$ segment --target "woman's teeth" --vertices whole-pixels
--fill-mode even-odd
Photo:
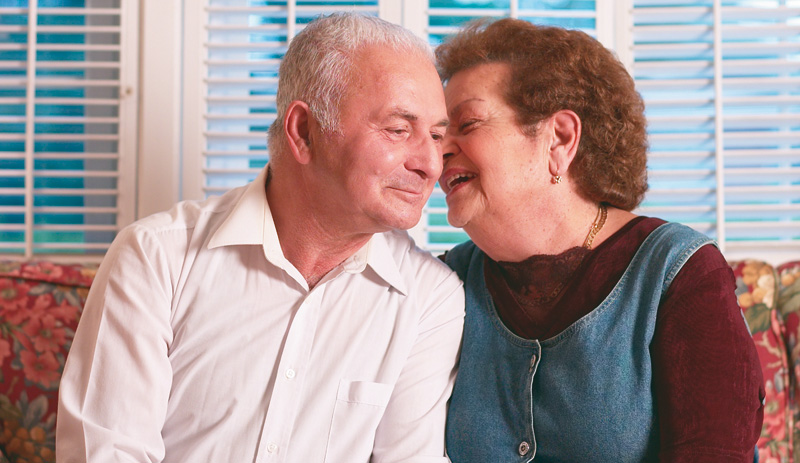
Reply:
[[[467,173],[460,173],[454,175],[448,179],[447,184],[448,188],[452,189],[456,185],[467,181],[477,176],[475,174]]]

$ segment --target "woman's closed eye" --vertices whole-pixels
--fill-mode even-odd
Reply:
[[[476,119],[470,119],[463,122],[458,125],[458,129],[459,133],[463,133],[467,132],[473,128],[479,121]]]

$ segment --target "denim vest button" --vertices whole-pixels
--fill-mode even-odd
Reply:
[[[528,452],[530,448],[530,446],[528,442],[524,441],[519,444],[519,446],[518,451],[521,456],[525,456]]]

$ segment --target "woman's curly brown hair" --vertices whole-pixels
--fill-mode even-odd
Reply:
[[[508,18],[495,21],[478,20],[435,49],[441,79],[445,82],[458,72],[483,63],[500,62],[510,65],[511,75],[505,97],[506,103],[515,110],[518,123],[528,135],[535,136],[538,123],[564,108],[576,113],[582,121],[582,134],[578,149],[569,171],[581,194],[590,201],[603,202],[625,210],[632,210],[640,203],[647,189],[646,154],[647,148],[646,125],[643,101],[634,86],[634,82],[618,59],[598,41],[583,32],[555,27],[533,25],[526,21]]]

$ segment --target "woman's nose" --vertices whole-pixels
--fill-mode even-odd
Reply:
[[[442,144],[443,152],[443,162],[445,163],[459,152],[459,148],[454,136],[446,134],[443,140],[443,146]]]

